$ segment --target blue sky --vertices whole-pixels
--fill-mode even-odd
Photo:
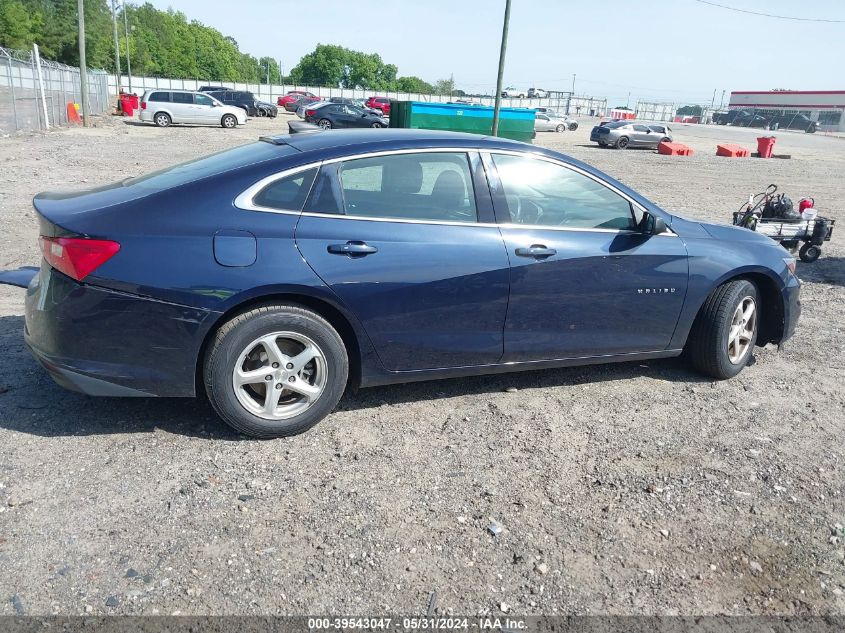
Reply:
[[[782,20],[737,13],[691,0],[513,0],[504,84],[520,88],[570,89],[574,72],[576,93],[609,98],[616,105],[630,99],[710,103],[715,88],[717,105],[723,90],[730,90],[803,89],[845,89],[845,25]],[[319,43],[342,45],[357,50],[379,53],[384,61],[398,65],[400,75],[417,75],[430,82],[453,74],[458,87],[470,92],[492,92],[495,87],[504,0],[241,0],[233,5],[231,0],[150,0],[157,8],[174,8],[237,39],[241,49],[256,56],[269,55],[280,60],[286,72]],[[737,8],[798,17],[845,20],[845,0],[713,0]]]

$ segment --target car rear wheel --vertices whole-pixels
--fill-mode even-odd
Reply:
[[[221,122],[222,127],[231,129],[237,127],[237,118],[231,114],[227,114],[222,117]]]
[[[577,130],[578,126],[578,123],[576,122],[571,122],[568,129],[571,131],[573,131]]]
[[[661,142],[667,143],[671,142],[671,139],[669,137],[665,137],[661,139]]]
[[[566,127],[564,126],[566,125],[560,124],[555,127],[557,133],[559,133],[565,131]]]
[[[381,128],[386,127],[382,124],[377,122],[373,122],[371,126],[373,128]]]
[[[326,119],[320,119],[318,122],[318,126],[323,129],[327,130],[332,128],[332,122]]]
[[[616,149],[625,149],[629,146],[629,141],[628,137],[624,136],[621,136],[617,141],[615,145]]]
[[[155,114],[154,121],[156,126],[164,128],[171,125],[172,121],[170,117],[167,113],[161,113]]]
[[[256,438],[271,438],[298,434],[318,423],[335,407],[345,388],[348,375],[348,358],[342,339],[330,324],[316,313],[297,306],[280,304],[261,306],[234,317],[218,330],[206,355],[204,365],[204,381],[209,400],[219,415],[236,430]]]
[[[706,300],[694,322],[687,349],[692,364],[701,372],[718,379],[726,379],[737,375],[746,365],[750,359],[757,339],[760,320],[757,286],[747,280],[735,280],[718,287]]]
[[[257,110],[257,116],[260,117],[266,117],[268,113],[267,112],[265,109],[261,108],[260,108],[258,109]]]

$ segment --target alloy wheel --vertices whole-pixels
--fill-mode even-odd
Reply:
[[[321,396],[328,382],[328,373],[325,355],[317,344],[307,336],[292,332],[275,332],[253,340],[240,354],[233,370],[232,384],[239,402],[247,411],[259,417],[270,420],[285,420],[301,414],[315,404]]]
[[[753,341],[757,323],[757,314],[755,300],[747,295],[737,306],[732,318],[727,340],[727,355],[732,364],[740,364],[744,359]]]

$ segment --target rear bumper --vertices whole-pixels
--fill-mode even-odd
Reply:
[[[38,361],[61,386],[95,396],[158,396],[175,397],[196,395],[196,364],[202,342],[217,313],[178,305],[79,283],[45,265],[28,287],[25,305],[25,341]]]

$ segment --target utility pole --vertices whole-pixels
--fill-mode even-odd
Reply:
[[[573,73],[572,78],[572,93],[573,97],[575,93],[575,81],[576,75],[577,74]]]
[[[710,109],[712,110],[714,106],[715,102],[715,98],[717,90],[718,89],[714,89],[713,96],[712,96]]]
[[[126,0],[123,0],[122,6],[123,10],[123,16],[125,31],[125,40],[126,50],[125,54],[127,67],[128,81],[128,87],[129,93],[132,93],[132,84],[131,69],[129,49],[129,34],[127,12]]]
[[[116,0],[111,0],[113,23],[113,28],[115,52],[116,93],[119,94],[120,90],[121,71],[120,66],[119,44],[117,24],[116,9]]]
[[[721,110],[723,107],[724,102],[724,98],[726,90],[723,89],[722,94],[720,100],[720,104],[719,109]]]
[[[506,53],[507,42],[509,21],[510,16],[511,0],[505,0],[505,9],[499,60],[495,100],[492,128],[492,136],[498,136],[499,120],[501,101],[502,84]]]
[[[452,98],[454,89],[454,75],[452,72],[450,75],[450,99]]]
[[[85,46],[84,0],[77,0],[78,8],[79,53],[80,63],[81,97],[82,101],[83,121],[84,128],[89,126],[88,79]]]

